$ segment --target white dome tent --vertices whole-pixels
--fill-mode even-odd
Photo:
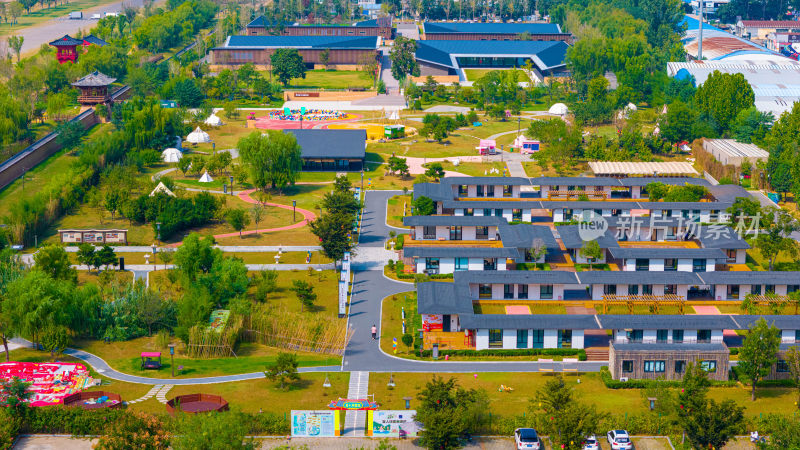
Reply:
[[[193,144],[206,143],[210,142],[210,136],[205,132],[198,127],[186,137],[186,141]]]
[[[629,118],[631,113],[637,111],[638,109],[636,105],[632,103],[628,103],[623,109],[618,112],[617,116],[619,120],[627,119]]]
[[[209,183],[214,181],[212,177],[209,175],[207,171],[205,171],[201,178],[199,180],[200,183]]]
[[[162,153],[162,160],[167,163],[177,163],[181,159],[183,155],[178,149],[174,148],[166,148]]]
[[[556,115],[563,116],[567,115],[569,111],[567,106],[563,103],[556,103],[549,108],[548,113]]]
[[[211,126],[215,126],[215,127],[223,125],[223,123],[219,117],[214,113],[213,113],[203,122],[207,125]]]

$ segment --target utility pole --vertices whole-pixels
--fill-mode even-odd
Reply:
[[[703,32],[703,12],[704,0],[699,0],[699,22],[698,43],[698,47],[697,60],[703,60],[702,54]]]

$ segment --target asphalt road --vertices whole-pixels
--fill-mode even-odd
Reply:
[[[95,26],[97,20],[86,19],[94,13],[104,14],[106,12],[122,12],[123,5],[138,8],[142,7],[144,0],[124,0],[110,3],[83,10],[84,19],[80,20],[72,20],[68,19],[68,15],[52,19],[41,24],[19,30],[15,34],[25,37],[21,51],[22,54],[32,51],[38,50],[42,44],[46,44],[67,34],[72,35],[76,34],[80,30],[84,30],[87,35],[90,29]]]

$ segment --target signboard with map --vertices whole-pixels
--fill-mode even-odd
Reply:
[[[332,437],[338,435],[337,430],[337,411],[323,410],[316,411],[306,410],[297,411],[292,409],[291,416],[291,435],[294,437]]]

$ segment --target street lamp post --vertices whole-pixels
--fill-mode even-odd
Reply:
[[[296,200],[292,200],[293,214],[293,222],[296,222]]]
[[[170,343],[172,344],[169,344],[169,350],[171,358],[171,363],[172,377],[175,378],[174,357],[175,344]]]
[[[234,178],[231,174],[231,176],[229,176],[230,184],[230,195],[232,196],[234,195],[233,190],[234,182]]]
[[[156,268],[156,258],[157,246],[155,242],[152,245],[152,249],[153,259],[154,271]]]
[[[157,240],[160,241],[160,230],[161,222],[156,222],[157,232]]]

